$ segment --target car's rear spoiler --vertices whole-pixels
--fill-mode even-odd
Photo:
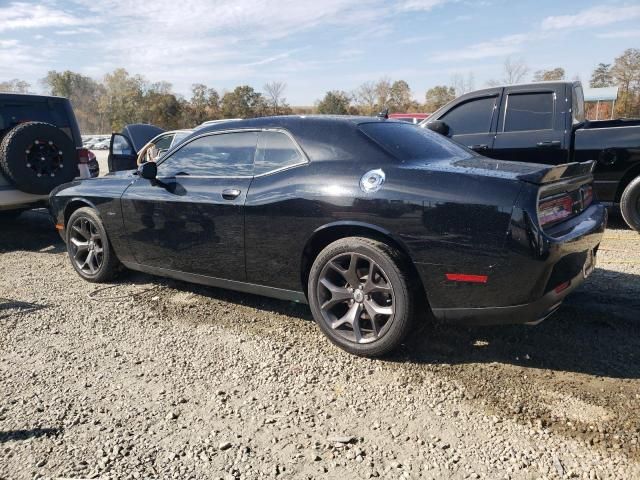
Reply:
[[[595,161],[586,161],[584,162],[574,162],[553,166],[552,165],[546,166],[534,172],[522,174],[518,176],[519,179],[528,182],[542,185],[570,178],[591,175],[595,166]]]

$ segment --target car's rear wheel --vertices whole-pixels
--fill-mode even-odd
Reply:
[[[332,242],[317,256],[310,271],[308,295],[314,318],[325,335],[334,343],[350,353],[372,357],[386,354],[399,346],[411,328],[415,295],[407,276],[402,257],[396,250],[383,242],[361,237],[349,237]]]
[[[113,250],[99,215],[92,208],[84,207],[73,212],[67,223],[66,229],[67,251],[73,267],[82,278],[91,282],[106,282],[115,277],[120,263]]]
[[[626,223],[633,229],[640,232],[640,177],[637,177],[628,184],[622,195],[620,205],[622,215]]]

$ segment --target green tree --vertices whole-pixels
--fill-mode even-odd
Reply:
[[[329,114],[346,115],[350,113],[350,107],[351,99],[347,92],[335,90],[334,91],[330,91],[325,94],[324,98],[317,103],[317,111],[321,114]]]
[[[454,88],[443,85],[433,87],[426,92],[425,99],[425,110],[431,113],[444,105],[456,97]]]
[[[105,75],[103,83],[105,90],[104,94],[100,97],[99,108],[108,120],[110,128],[115,131],[121,130],[124,125],[143,121],[144,117],[144,91],[146,84],[144,78],[139,75],[131,76],[124,68],[119,68],[110,73]]]
[[[183,109],[185,108],[184,101],[182,101],[173,93],[171,83],[163,82],[154,83],[147,87],[142,100],[144,112],[143,122],[159,126],[166,129],[174,129],[183,127]]]
[[[223,118],[251,118],[265,115],[267,108],[266,102],[261,93],[257,92],[250,86],[244,85],[235,88],[232,92],[228,92],[223,95],[221,102],[221,110]]]
[[[389,99],[388,106],[391,112],[408,112],[412,107],[414,103],[412,97],[411,90],[407,82],[403,80],[397,80],[399,81],[394,81],[389,90]]]
[[[614,79],[611,70],[611,64],[599,63],[597,67],[593,71],[590,81],[590,87],[594,88],[609,87],[614,85]]]
[[[188,105],[188,109],[186,114],[188,118],[187,124],[198,125],[205,121],[219,119],[221,115],[220,108],[220,98],[218,93],[215,89],[210,88],[203,84],[192,84],[192,95]]]
[[[81,131],[87,133],[93,133],[102,132],[105,125],[102,124],[104,120],[99,113],[99,104],[101,96],[104,94],[104,87],[93,79],[89,77],[72,71],[67,70],[63,72],[49,71],[41,82],[49,94],[68,98],[71,103]]]
[[[534,73],[533,80],[534,82],[549,81],[559,81],[565,79],[565,71],[562,67],[557,67],[550,70],[539,70]]]
[[[637,113],[637,98],[640,85],[640,49],[631,48],[624,51],[620,56],[615,59],[611,72],[617,83],[620,89],[619,98],[616,109],[618,114],[627,117]]]
[[[0,82],[0,92],[19,93],[29,93],[31,88],[31,84],[23,80],[17,79],[12,79],[12,80]]]

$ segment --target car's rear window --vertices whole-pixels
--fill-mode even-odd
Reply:
[[[401,161],[420,159],[432,161],[455,158],[465,158],[473,155],[470,151],[456,144],[452,141],[428,129],[405,123],[383,122],[361,124],[360,128],[364,133]]]

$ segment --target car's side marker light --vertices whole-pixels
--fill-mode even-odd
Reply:
[[[60,231],[64,230],[64,225],[62,224],[56,224],[55,226],[56,230]]]
[[[565,290],[569,287],[571,283],[570,281],[567,281],[560,284],[554,288],[555,293],[560,293]]]
[[[488,275],[476,275],[457,273],[446,273],[447,280],[451,281],[460,282],[477,283],[486,284],[488,280]]]

